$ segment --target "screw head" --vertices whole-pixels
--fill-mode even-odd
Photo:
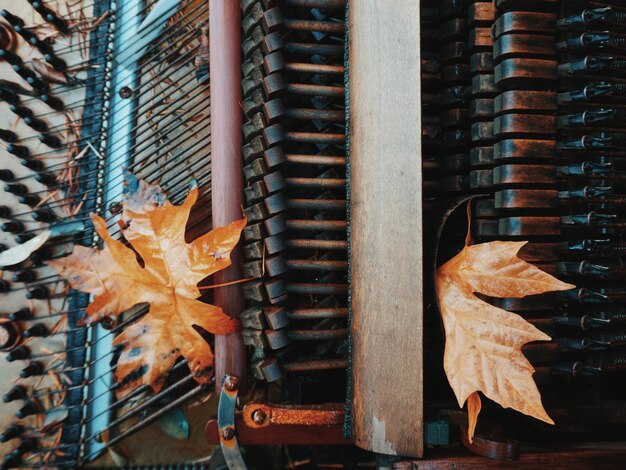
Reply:
[[[221,432],[221,436],[223,440],[227,441],[232,440],[235,436],[235,432],[234,428],[230,427],[225,427]]]
[[[121,88],[119,92],[119,94],[123,99],[127,99],[131,97],[133,93],[133,91],[130,87],[126,86],[122,88]]]
[[[239,387],[239,381],[238,377],[230,376],[224,384],[224,386],[227,390],[232,392],[238,389]]]
[[[116,324],[117,323],[115,319],[109,316],[105,316],[100,320],[100,324],[104,330],[111,330]]]
[[[110,214],[114,215],[119,213],[123,210],[123,206],[121,202],[117,201],[113,201],[109,206],[109,210]]]
[[[266,422],[268,417],[266,412],[262,409],[257,409],[259,410],[254,411],[252,415],[252,419],[255,424],[258,425],[262,425]]]

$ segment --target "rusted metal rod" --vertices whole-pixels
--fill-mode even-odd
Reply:
[[[240,82],[241,31],[239,2],[216,0],[209,0],[210,16],[211,123],[212,195],[212,217],[213,227],[223,226],[242,217],[243,194],[242,167],[242,136],[241,132],[242,120],[242,111],[240,105],[242,98]],[[216,336],[215,347],[216,392],[220,392],[223,378],[226,374],[237,376],[243,388],[246,383],[246,351],[240,332],[228,335]],[[244,307],[244,301],[238,284],[214,289],[214,304],[220,307],[230,316],[238,316]],[[221,284],[242,278],[242,256],[240,248],[236,248],[231,255],[232,266],[214,275],[214,283]]]
[[[325,165],[335,165],[340,166],[345,165],[346,160],[345,157],[324,156],[312,155],[288,154],[284,156],[288,162],[296,164]]]
[[[337,220],[287,220],[286,224],[288,228],[293,230],[332,231],[344,231],[346,228],[346,223],[344,219],[343,221]]]
[[[343,369],[347,368],[347,360],[343,359],[327,359],[325,360],[309,360],[286,363],[283,366],[284,370],[291,372],[298,372],[322,370],[337,369]]]
[[[312,249],[331,250],[343,250],[347,249],[347,242],[344,240],[328,240],[306,239],[296,239],[292,240],[287,240],[286,245],[290,248]]]
[[[315,320],[333,318],[346,318],[348,313],[347,308],[319,308],[315,309],[298,309],[287,311],[287,315],[290,320]]]

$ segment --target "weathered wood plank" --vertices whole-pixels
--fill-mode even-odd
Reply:
[[[422,343],[422,217],[421,186],[420,34],[419,2],[411,0],[396,0],[393,5],[375,0],[361,0],[349,3],[350,162],[350,194],[352,366],[352,420],[353,440],[362,448],[389,455],[421,456],[423,451]]]

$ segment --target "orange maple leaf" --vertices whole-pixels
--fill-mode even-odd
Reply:
[[[230,253],[235,246],[246,223],[245,219],[234,222],[225,227],[217,228],[189,243],[185,242],[185,228],[191,208],[197,200],[198,190],[194,186],[181,206],[173,206],[159,187],[147,184],[128,174],[123,203],[122,232],[135,251],[111,237],[103,219],[95,214],[90,215],[96,232],[104,242],[104,248],[100,250],[77,245],[70,256],[48,263],[76,289],[93,294],[93,300],[86,309],[87,321],[91,322],[125,311],[137,304],[146,302],[150,304],[150,311],[136,322],[126,327],[114,341],[114,345],[124,345],[115,373],[117,380],[127,389],[142,384],[149,384],[157,393],[162,386],[168,371],[180,356],[185,357],[197,382],[205,383],[210,380],[213,355],[209,345],[194,328],[194,324],[213,334],[228,334],[240,329],[239,321],[227,315],[218,307],[195,300],[201,295],[196,283],[231,264]],[[137,254],[142,258],[144,267],[137,262]]]
[[[446,338],[444,357],[444,369],[461,408],[468,402],[468,439],[472,442],[476,421],[481,408],[479,391],[505,408],[511,408],[548,423],[555,424],[543,407],[540,394],[532,377],[534,369],[521,351],[522,345],[534,341],[550,341],[550,337],[533,326],[518,315],[493,306],[477,297],[474,293],[480,293],[492,297],[521,297],[553,291],[571,289],[576,287],[559,280],[517,257],[517,252],[528,242],[511,242],[495,241],[465,247],[460,253],[439,268],[436,275],[436,294],[444,325]]]

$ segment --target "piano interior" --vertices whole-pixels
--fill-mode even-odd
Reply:
[[[0,430],[1,468],[277,469],[622,468],[626,457],[626,268],[621,257],[626,250],[626,6],[622,0],[351,0],[1,0],[0,5],[0,251],[0,340],[2,344]],[[148,302],[86,322],[85,310],[95,296],[75,289],[48,264],[69,255],[79,245],[102,249],[102,237],[95,232],[89,214],[101,215],[113,237],[126,243],[124,205],[130,172],[150,185],[158,184],[173,204],[182,204],[194,183],[200,194],[186,225],[186,242],[244,216],[247,221],[229,267],[201,282],[201,299],[240,320],[240,331],[225,336],[195,329],[212,347],[216,361],[207,384],[197,378],[181,355],[156,390],[139,369],[132,389],[115,378],[122,350],[114,341],[127,327],[152,314]],[[444,354],[454,335],[445,332],[436,292],[438,268],[460,252],[469,239],[474,244],[524,241],[518,257],[574,288],[522,297],[477,295],[484,303],[514,313],[551,339],[520,345],[552,425],[500,405],[482,388],[482,407],[473,439],[468,439],[469,404],[461,407],[445,373]],[[482,365],[498,386],[529,400],[489,359]]]

